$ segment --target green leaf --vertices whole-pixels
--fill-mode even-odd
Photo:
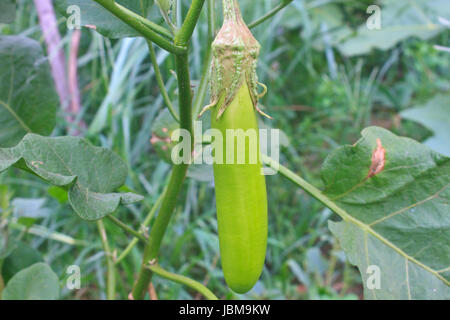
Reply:
[[[395,0],[385,0],[381,2],[381,29],[369,29],[365,23],[359,27],[355,36],[350,38],[338,45],[339,50],[344,54],[348,56],[359,55],[367,53],[374,48],[383,50],[387,50],[406,38],[414,36],[424,40],[432,37],[444,30],[443,26],[438,24],[437,19],[438,15],[444,17],[450,15],[450,3],[446,0],[411,0],[407,1]],[[371,17],[368,13],[367,18]]]
[[[450,299],[450,217],[449,213],[450,193],[450,159],[429,149],[414,140],[397,136],[382,128],[370,127],[362,131],[362,138],[355,145],[342,147],[333,152],[324,163],[322,175],[326,187],[324,194],[340,208],[337,212],[344,220],[340,222],[330,222],[329,226],[332,232],[339,240],[351,263],[358,267],[363,279],[365,298],[372,299]],[[374,150],[380,150],[377,139],[385,150],[385,167],[379,166],[376,175],[368,177]],[[380,285],[379,289],[366,285],[373,280],[370,266],[377,266],[380,271]]]
[[[2,300],[57,300],[59,297],[59,280],[57,276],[47,264],[43,263],[37,263],[19,272],[9,281],[4,290],[2,296]]]
[[[108,11],[99,4],[92,0],[55,0],[54,3],[55,7],[59,12],[69,18],[74,12],[66,12],[70,6],[77,6],[80,10],[81,26],[93,28],[105,37],[112,38],[134,37],[139,36],[139,33]],[[153,1],[145,0],[116,0],[115,2],[140,15],[144,12],[148,12],[153,5]]]
[[[15,145],[28,133],[37,133],[43,135],[50,135],[55,125],[56,109],[59,103],[58,97],[54,88],[47,61],[44,56],[40,45],[37,41],[20,36],[0,36],[0,147],[10,147]]]
[[[450,131],[450,109],[449,107],[450,95],[437,95],[422,106],[416,106],[415,108],[404,110],[406,111],[401,112],[401,116],[406,119],[412,120],[420,123],[429,129],[434,132],[434,136],[426,140],[424,143],[434,150],[450,157],[450,145],[449,141]]]
[[[69,202],[75,211],[83,220],[97,220],[115,211],[120,203],[127,204],[142,200],[141,196],[130,193],[114,193],[112,192],[124,184],[127,174],[126,164],[118,156],[106,148],[94,147],[85,140],[77,137],[44,137],[29,133],[17,146],[12,148],[0,149],[0,173],[13,165],[37,175],[48,182],[56,186],[65,187],[68,191]]]
[[[38,262],[42,262],[43,261],[42,257],[38,251],[33,248],[22,242],[19,242],[16,248],[11,253],[4,261],[1,270],[3,278],[6,284],[16,273]]]

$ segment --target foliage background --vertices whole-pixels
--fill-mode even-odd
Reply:
[[[449,118],[450,52],[436,50],[435,45],[450,47],[449,29],[444,27],[433,35],[409,34],[398,40],[395,33],[389,32],[379,42],[393,43],[384,49],[367,48],[367,36],[358,37],[358,28],[367,21],[366,8],[375,1],[309,1],[295,0],[283,12],[253,30],[255,36],[262,45],[259,67],[259,80],[268,86],[269,92],[262,101],[265,110],[275,119],[265,124],[284,131],[281,161],[316,185],[321,186],[320,167],[327,155],[340,145],[353,143],[359,138],[361,129],[369,125],[385,127],[397,134],[423,141],[449,138],[450,128],[444,120]],[[193,166],[161,249],[161,265],[168,270],[189,276],[204,283],[221,298],[304,299],[362,299],[362,286],[358,271],[346,262],[344,253],[328,229],[327,219],[337,219],[333,214],[298,188],[291,187],[279,176],[268,177],[269,209],[269,242],[266,264],[261,279],[253,290],[244,296],[237,296],[226,288],[220,267],[213,186],[209,172]],[[130,172],[126,184],[129,189],[146,196],[142,203],[120,208],[116,215],[139,230],[140,223],[163,190],[170,167],[160,156],[162,151],[149,142],[163,117],[164,104],[159,92],[145,41],[137,38],[111,40],[83,27],[78,64],[82,111],[78,116],[88,127],[79,129],[93,144],[113,149],[126,163]],[[26,211],[40,218],[29,230],[22,241],[37,251],[39,259],[49,263],[58,275],[65,299],[92,299],[105,297],[105,259],[95,224],[82,221],[72,210],[61,192],[28,174],[15,169],[0,175],[0,201],[2,210],[11,209],[15,213]],[[1,34],[20,34],[36,39],[45,47],[33,3],[23,0],[18,5],[15,23],[0,26]],[[118,298],[127,299],[141,261],[142,247],[138,245],[118,268]],[[207,34],[206,17],[204,13],[193,36],[191,68],[194,87],[198,83],[205,49],[203,45]],[[181,286],[155,277],[153,281],[159,299],[191,299],[200,297]],[[172,99],[176,105],[177,93],[173,75],[174,61],[163,51],[157,49],[157,56]],[[240,0],[246,22],[252,21],[276,5],[277,1],[263,0],[256,7],[253,0]],[[75,264],[81,267],[82,289],[75,291],[68,291],[64,285],[67,278],[66,267]],[[111,247],[124,249],[130,238],[114,225],[105,221]],[[438,8],[427,7],[426,2],[416,1],[424,14],[436,20],[436,11],[449,18],[450,4],[441,1]],[[66,28],[64,17],[57,15],[65,50],[69,52],[71,31]],[[65,115],[61,110],[53,135],[66,135]],[[382,4],[382,17],[389,27],[392,4],[388,1]],[[415,11],[398,20],[409,30],[407,18],[415,20]],[[433,147],[442,152],[448,152],[445,143],[434,143]],[[151,13],[153,21],[162,20],[156,7]],[[189,1],[182,1],[181,12],[186,12]],[[444,121],[444,125],[436,126],[437,120]],[[18,223],[16,233],[21,231]]]

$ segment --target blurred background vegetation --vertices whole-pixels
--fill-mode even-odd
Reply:
[[[362,128],[372,125],[384,127],[397,134],[428,142],[450,137],[450,127],[436,127],[411,116],[417,108],[428,109],[428,117],[436,120],[449,119],[450,63],[448,20],[450,16],[450,3],[446,1],[395,1],[296,0],[274,18],[251,30],[262,46],[258,72],[260,79],[270,90],[261,103],[274,120],[263,120],[265,125],[283,130],[281,162],[316,185],[321,187],[320,168],[327,155],[339,145],[356,143]],[[346,262],[344,253],[328,230],[327,220],[337,218],[312,198],[277,175],[267,177],[269,200],[269,240],[266,263],[261,279],[252,291],[243,296],[235,295],[226,287],[220,266],[214,194],[210,168],[192,167],[161,249],[160,264],[168,270],[189,276],[204,283],[220,298],[305,299],[362,299],[362,287],[358,270]],[[158,88],[145,41],[138,38],[108,39],[89,29],[83,27],[78,59],[78,76],[82,107],[77,119],[86,125],[76,129],[94,144],[110,148],[119,154],[129,167],[128,188],[145,196],[143,203],[121,208],[116,215],[137,229],[163,191],[171,166],[162,159],[164,145],[149,142],[152,137],[160,137],[160,129],[167,125],[167,112]],[[82,220],[72,211],[63,192],[18,169],[0,175],[0,209],[13,211],[16,216],[26,211],[36,218],[25,230],[22,223],[10,224],[16,232],[24,232],[22,240],[36,258],[46,260],[60,277],[62,287],[67,278],[66,270],[69,265],[80,265],[82,278],[80,290],[70,291],[64,288],[63,297],[67,299],[96,299],[105,297],[105,259],[96,225]],[[0,34],[20,34],[36,39],[45,45],[33,1],[20,0],[15,23],[0,26]],[[117,267],[118,298],[126,300],[141,262],[142,247],[139,243]],[[207,26],[206,9],[193,36],[190,60],[194,91],[198,86],[206,48]],[[154,276],[153,283],[159,299],[193,299],[202,297],[182,286]],[[278,4],[277,0],[240,0],[244,19],[250,23]],[[171,98],[176,106],[177,90],[173,75],[174,61],[166,52],[156,49],[157,58]],[[366,10],[372,3],[381,6],[382,33],[373,38],[365,25],[369,15]],[[129,244],[130,237],[105,220],[109,241],[118,254]],[[64,51],[70,52],[72,31],[66,28],[65,17],[57,14]],[[66,115],[61,110],[55,135],[67,135]],[[433,145],[439,152],[448,153],[448,142]],[[152,20],[163,23],[158,8],[151,11]],[[190,1],[180,1],[179,12],[186,13]],[[220,22],[221,3],[217,1],[217,26]],[[207,114],[203,120],[205,129],[209,121]],[[437,114],[433,107],[444,111]]]

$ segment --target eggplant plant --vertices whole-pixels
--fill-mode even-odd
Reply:
[[[322,167],[323,188],[320,189],[260,150],[259,133],[255,135],[256,149],[250,150],[251,142],[244,142],[243,163],[233,163],[240,156],[227,150],[239,150],[237,140],[227,135],[227,130],[238,130],[242,135],[251,130],[258,132],[258,117],[269,117],[257,101],[269,89],[258,81],[258,57],[260,45],[250,31],[276,15],[294,0],[284,0],[262,17],[248,24],[242,15],[237,0],[223,0],[223,26],[217,31],[215,17],[218,6],[215,0],[192,0],[184,17],[180,16],[176,1],[166,0],[150,1],[76,0],[55,0],[56,8],[67,15],[67,7],[76,6],[80,9],[81,25],[93,29],[106,38],[141,37],[145,39],[170,124],[161,128],[179,132],[170,136],[174,139],[184,133],[194,138],[194,119],[211,114],[211,128],[224,137],[220,142],[207,139],[206,135],[200,134],[200,140],[190,139],[179,161],[173,161],[169,180],[162,195],[152,207],[151,215],[158,211],[147,236],[145,230],[135,230],[115,216],[119,206],[138,202],[146,198],[123,187],[126,181],[128,169],[121,157],[109,149],[92,145],[87,139],[73,136],[52,136],[59,102],[53,86],[48,62],[38,42],[23,36],[0,36],[0,172],[15,168],[27,172],[64,191],[73,210],[81,219],[97,224],[107,263],[106,288],[108,300],[117,297],[117,270],[121,267],[120,263],[140,241],[144,246],[140,270],[135,279],[129,299],[145,299],[152,277],[159,277],[182,284],[210,299],[218,299],[202,282],[164,270],[159,263],[162,241],[168,228],[190,166],[194,161],[197,144],[216,144],[213,168],[221,267],[226,283],[232,291],[242,294],[251,290],[261,275],[265,262],[268,232],[268,216],[278,213],[268,211],[267,188],[263,168],[270,168],[287,180],[286,188],[300,188],[340,217],[328,223],[329,228],[344,250],[348,261],[359,269],[366,299],[450,299],[450,159],[409,138],[400,137],[383,128],[371,126],[364,129],[356,143],[338,148],[329,155]],[[58,278],[48,265],[37,259],[6,279],[4,275],[11,253],[18,248],[20,242],[9,233],[12,212],[0,204],[1,212],[0,231],[0,293],[3,299],[56,299],[60,296]],[[189,63],[193,51],[191,37],[203,11],[208,16],[208,36],[201,78],[194,94]],[[178,89],[178,105],[169,98],[155,54],[155,45],[175,59],[174,73]],[[133,238],[120,254],[110,246],[103,222],[107,219]],[[147,19],[147,12],[154,4],[159,7],[163,22],[157,23]],[[98,132],[102,125],[94,120],[93,132]],[[209,88],[210,102],[204,104]],[[150,218],[141,224],[148,226]],[[46,289],[40,290],[43,281]]]

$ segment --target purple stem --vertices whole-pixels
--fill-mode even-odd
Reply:
[[[70,98],[67,81],[65,60],[65,56],[61,42],[61,37],[58,30],[58,27],[56,18],[51,0],[34,0],[34,2],[39,18],[40,25],[46,42],[49,60],[54,81],[61,105],[64,111],[68,111],[70,103]]]

